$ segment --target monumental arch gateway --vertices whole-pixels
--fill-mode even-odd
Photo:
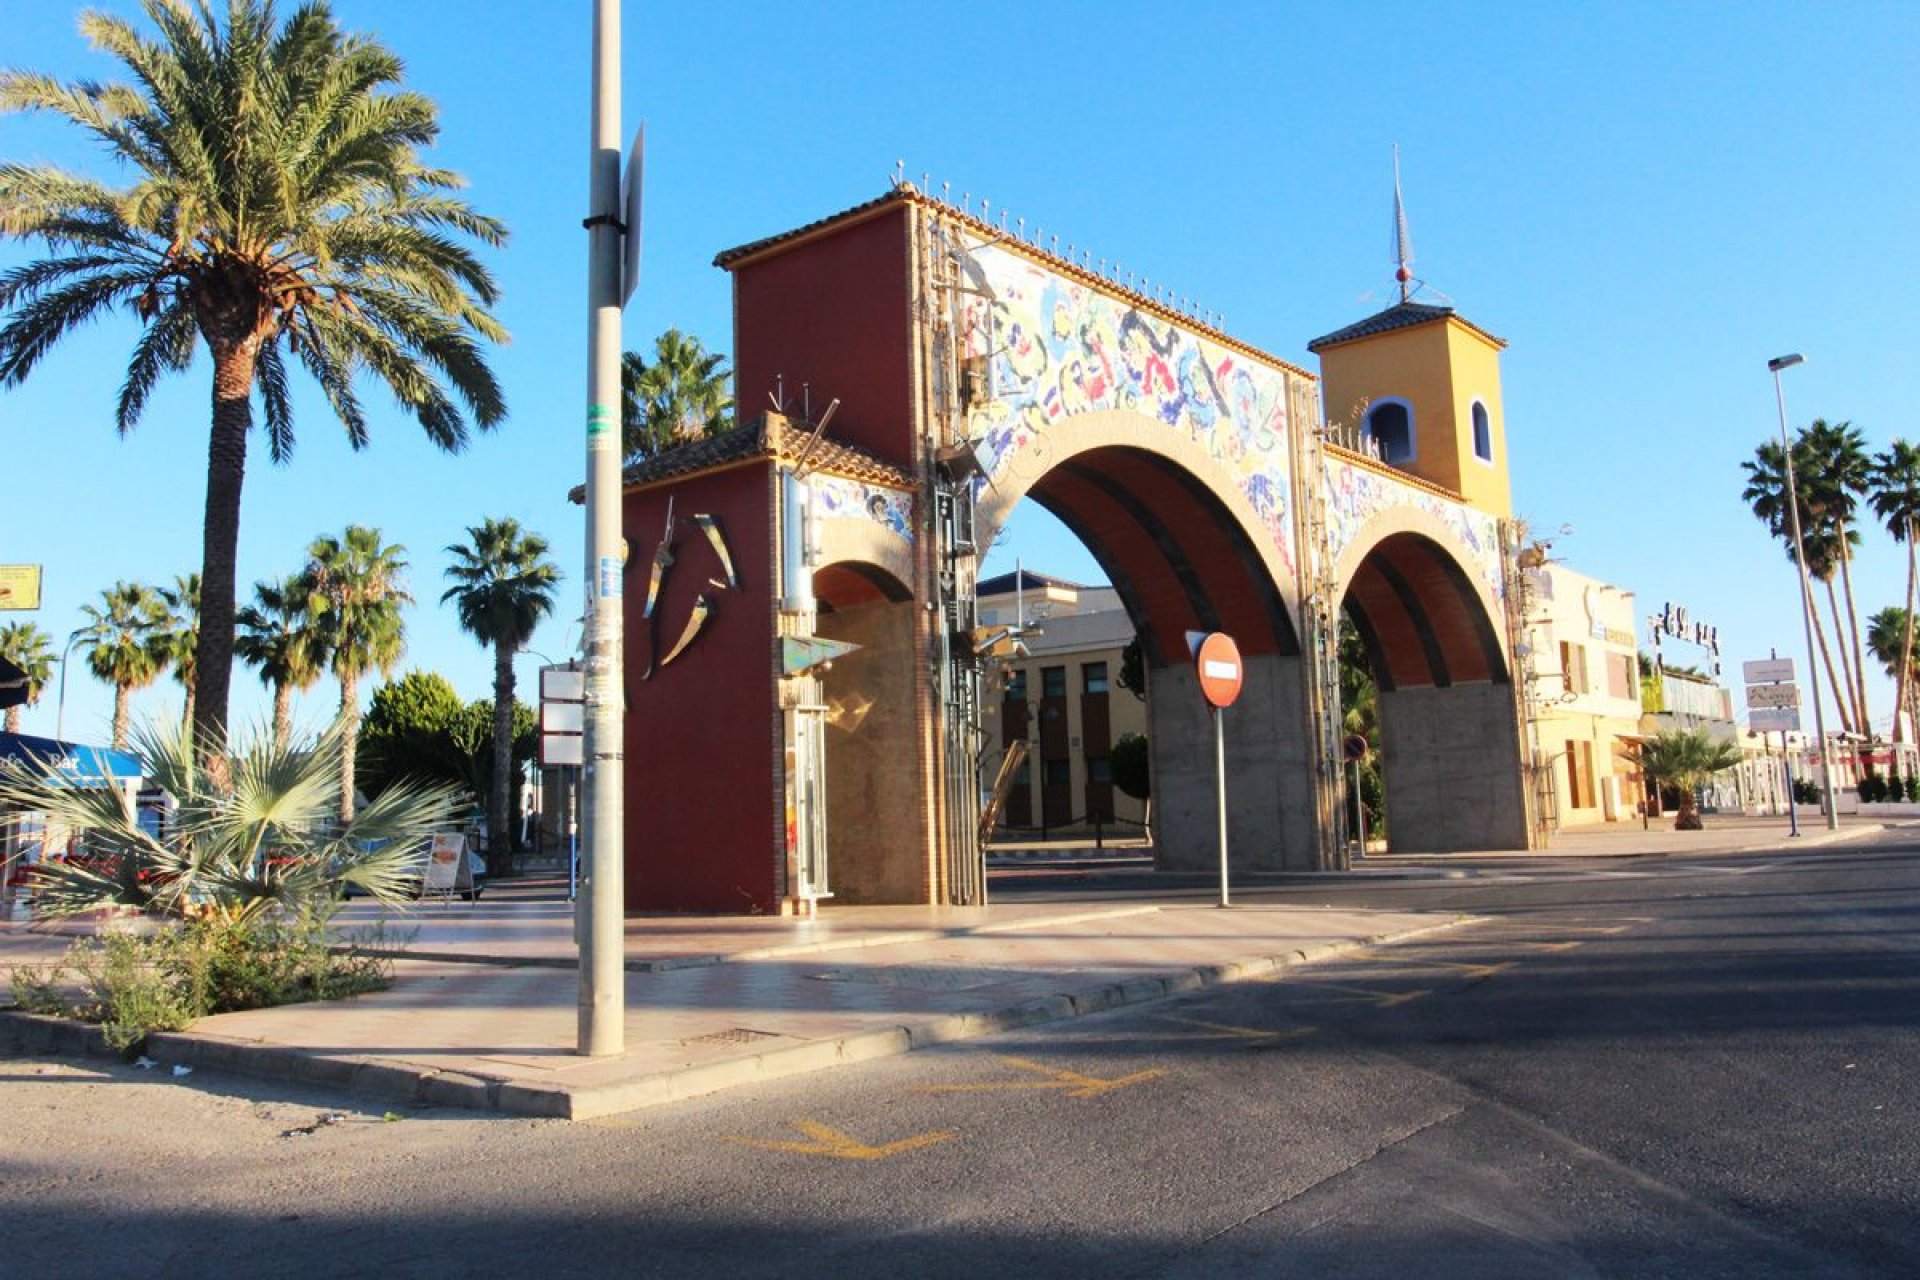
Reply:
[[[818,902],[967,904],[985,900],[979,814],[1001,752],[979,732],[980,697],[1009,638],[977,627],[973,592],[978,563],[1018,503],[1036,501],[1078,535],[1109,576],[1138,631],[1148,671],[1156,865],[1203,871],[1218,857],[1211,721],[1189,661],[1188,632],[1227,631],[1245,656],[1245,690],[1226,718],[1230,850],[1237,870],[1334,870],[1346,865],[1336,641],[1343,615],[1360,636],[1374,672],[1392,848],[1397,852],[1529,847],[1531,825],[1509,603],[1516,574],[1496,339],[1446,308],[1407,301],[1313,342],[1322,378],[904,183],[868,204],[719,255],[734,284],[737,426],[628,466],[624,481],[627,906],[650,910],[807,912]]]

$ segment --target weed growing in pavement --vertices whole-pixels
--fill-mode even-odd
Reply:
[[[126,1053],[135,1052],[151,1032],[183,1029],[199,1018],[214,1014],[310,1001],[340,999],[385,988],[390,983],[393,953],[406,943],[388,938],[381,927],[361,932],[339,944],[328,934],[329,910],[292,916],[236,920],[210,917],[185,921],[149,934],[111,933],[79,941],[53,966],[18,968],[12,984],[15,1003],[26,1012],[69,1017],[100,1024],[110,1046]]]

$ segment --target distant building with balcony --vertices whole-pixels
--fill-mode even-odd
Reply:
[[[1615,821],[1636,816],[1641,776],[1633,751],[1641,733],[1641,706],[1634,594],[1543,558],[1523,572],[1522,585],[1528,721],[1533,738],[1535,790],[1541,822],[1550,829],[1568,825]]]
[[[1012,743],[1025,741],[1029,755],[1015,773],[996,829],[1003,833],[1082,831],[1144,825],[1145,805],[1113,787],[1110,758],[1113,745],[1125,733],[1146,733],[1146,703],[1118,684],[1125,649],[1136,633],[1113,588],[1083,585],[1021,569],[977,583],[980,628],[1022,627],[1021,652],[992,662],[983,687],[981,717],[987,745],[981,756],[990,778]]]

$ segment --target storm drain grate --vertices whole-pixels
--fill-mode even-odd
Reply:
[[[778,1034],[745,1028],[731,1028],[681,1040],[682,1045],[734,1045],[754,1043],[766,1039],[782,1038]]]

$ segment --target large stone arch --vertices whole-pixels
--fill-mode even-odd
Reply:
[[[1396,507],[1377,513],[1342,552],[1335,566],[1341,604],[1367,651],[1378,691],[1382,769],[1385,779],[1390,846],[1394,853],[1526,848],[1528,834],[1522,778],[1522,738],[1501,605],[1488,583],[1485,556],[1476,557],[1444,522],[1418,507]]]
[[[1226,717],[1230,846],[1235,866],[1245,870],[1312,869],[1318,858],[1313,746],[1297,610],[1297,576],[1291,556],[1291,512],[1282,504],[1262,518],[1235,473],[1190,437],[1141,414],[1104,409],[1068,417],[1009,454],[982,492],[975,527],[984,545],[1024,499],[1039,503],[1082,540],[1115,588],[1140,634],[1152,692],[1149,735],[1153,759],[1156,860],[1162,869],[1205,870],[1217,864],[1217,828],[1212,718],[1196,686],[1185,640],[1188,631],[1226,631],[1237,639],[1246,665],[1242,696]]]

